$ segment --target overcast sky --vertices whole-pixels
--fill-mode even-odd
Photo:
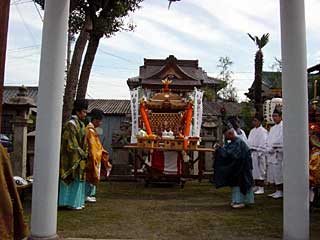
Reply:
[[[139,66],[143,64],[143,58],[165,58],[172,54],[179,59],[199,59],[199,64],[211,76],[217,76],[217,65],[219,57],[228,55],[234,63],[232,68],[234,72],[235,86],[241,99],[245,99],[243,93],[247,91],[253,80],[255,46],[246,33],[260,36],[265,33],[270,33],[270,42],[264,49],[264,70],[271,70],[271,66],[274,62],[274,57],[280,58],[280,33],[279,0],[183,0],[177,3],[173,3],[168,11],[168,0],[145,0],[141,8],[131,15],[129,20],[134,22],[137,26],[134,32],[126,32],[118,33],[111,38],[101,40],[90,78],[88,92],[88,98],[129,99],[129,92],[126,82],[128,78],[138,75]],[[38,85],[42,23],[43,10],[38,12],[32,0],[11,0],[5,81],[5,85],[17,85],[34,86]],[[320,23],[319,19],[320,5],[320,0],[306,0],[308,67],[320,63]]]

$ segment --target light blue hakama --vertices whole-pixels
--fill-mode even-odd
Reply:
[[[64,206],[68,207],[77,208],[84,206],[85,200],[85,182],[83,181],[79,181],[79,179],[77,179],[70,183],[71,184],[66,184],[64,181],[60,180],[59,187],[59,198],[58,205],[60,206]]]
[[[252,188],[245,194],[247,195],[243,195],[240,190],[240,187],[232,187],[232,203],[237,204],[241,203],[248,204],[253,204],[254,202],[254,194]]]
[[[86,196],[92,197],[95,196],[96,192],[96,186],[87,182],[86,183],[85,188]]]

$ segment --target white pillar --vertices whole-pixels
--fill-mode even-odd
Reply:
[[[37,113],[36,136],[35,156],[34,171],[34,180],[32,198],[31,235],[31,239],[56,239],[57,212],[58,181],[59,171],[60,144],[62,111],[65,65],[65,61],[67,38],[67,31],[69,11],[69,0],[45,0],[45,12],[42,39],[39,86],[39,92],[37,101],[38,109]]]
[[[282,74],[282,78],[284,109],[283,115],[284,121],[284,183],[284,225],[283,235],[284,239],[296,240],[309,239],[309,197],[308,193],[309,187],[309,166],[308,161],[309,157],[308,120],[307,78],[306,51],[305,9],[304,6],[304,0],[280,0],[281,32],[282,58],[283,65]]]

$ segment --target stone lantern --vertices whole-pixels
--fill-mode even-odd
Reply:
[[[207,148],[211,148],[213,147],[215,143],[219,142],[219,138],[221,137],[222,138],[219,133],[219,118],[216,116],[210,115],[208,115],[203,118],[201,133],[201,140],[202,138],[201,145],[202,145]],[[214,162],[213,153],[211,152],[206,152],[205,155],[205,160],[204,164],[205,168],[205,172],[209,173],[213,173],[213,160]]]
[[[8,108],[14,112],[14,117],[12,121],[13,133],[13,152],[11,155],[12,166],[13,170],[13,174],[16,176],[20,176],[26,178],[27,149],[27,128],[29,121],[29,112],[31,107],[36,107],[33,99],[27,96],[27,88],[21,86],[17,95],[9,99],[5,104]]]

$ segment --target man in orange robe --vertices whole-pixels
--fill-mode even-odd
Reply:
[[[86,138],[88,146],[88,158],[86,166],[86,202],[96,202],[95,193],[96,195],[96,187],[100,179],[101,162],[102,162],[107,170],[107,177],[109,174],[112,166],[109,161],[109,153],[104,148],[100,141],[98,131],[97,133],[97,128],[101,126],[103,116],[103,112],[97,109],[93,109],[91,112],[91,122],[87,125],[86,130]]]

